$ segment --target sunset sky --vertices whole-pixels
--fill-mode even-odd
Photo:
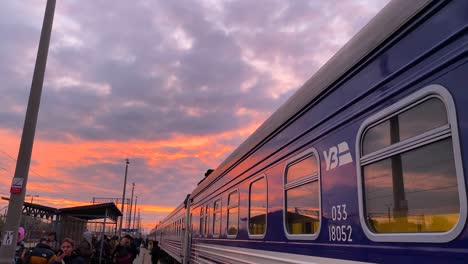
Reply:
[[[135,192],[145,228],[151,229],[192,191],[207,169],[215,168],[293,93],[386,4],[388,0],[147,0],[125,1],[121,0],[57,0],[56,10],[26,194],[35,195],[34,202],[58,208],[89,204],[93,197],[122,197],[126,157],[130,159],[127,184],[127,198],[131,193],[131,183],[135,182]],[[5,0],[0,9],[0,139],[0,195],[7,198],[15,169],[45,7],[46,0]],[[0,200],[0,210],[8,204]]]

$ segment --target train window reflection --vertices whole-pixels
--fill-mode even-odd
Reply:
[[[316,151],[308,151],[305,156],[298,159],[300,161],[293,161],[287,168],[285,178],[285,212],[284,218],[287,235],[309,235],[318,234],[320,223],[320,204],[319,181],[319,175],[317,165],[318,163]],[[309,236],[308,238],[314,238]]]
[[[204,223],[204,209],[202,206],[200,209],[200,222],[199,231],[200,235],[203,235]]]
[[[408,99],[384,110],[370,118],[366,125],[371,128],[363,128],[364,134],[361,141],[360,174],[362,209],[361,223],[366,225],[366,234],[375,241],[405,241],[418,242],[449,241],[451,236],[446,235],[438,237],[418,236],[418,234],[428,233],[451,234],[450,231],[460,229],[460,223],[464,223],[465,206],[461,197],[465,192],[460,188],[459,183],[463,176],[457,175],[457,164],[459,158],[455,153],[455,144],[459,141],[453,138],[453,130],[456,126],[456,118],[450,120],[444,101],[453,104],[444,91],[444,96],[434,95],[428,91],[426,98]],[[379,236],[379,234],[392,234],[392,236]],[[455,123],[450,124],[449,120]]]
[[[286,198],[287,214],[286,216],[287,230],[289,234],[313,234],[317,232],[320,223],[319,212],[318,183],[319,182],[315,181],[286,191]]]
[[[315,157],[313,156],[309,156],[298,162],[292,165],[288,166],[286,179],[286,183],[289,183],[293,181],[301,178],[305,176],[317,173],[317,161]]]
[[[430,98],[397,115],[394,115],[384,122],[372,127],[365,133],[362,147],[364,155],[368,154],[401,141],[414,137],[423,133],[442,126],[448,123],[447,115],[445,107],[442,101],[437,98]]]
[[[264,235],[266,231],[266,225],[267,203],[267,186],[265,177],[263,177],[251,183],[250,187],[249,200],[249,235]]]
[[[398,115],[399,129],[399,141],[401,141],[418,135],[431,130],[442,126],[448,123],[447,115],[445,107],[443,103],[440,99],[436,98],[432,98],[425,101]]]
[[[210,219],[210,206],[208,205],[206,205],[205,210],[205,220],[204,233],[207,237],[209,233],[209,227],[210,223],[209,225]]]
[[[213,211],[213,235],[218,235],[220,234],[221,226],[221,202],[222,201],[218,200],[214,202]]]
[[[385,121],[373,127],[366,132],[362,147],[364,155],[378,150],[388,146],[391,144],[390,135],[390,121]]]
[[[451,229],[458,221],[460,208],[458,196],[457,181],[453,156],[451,139],[447,139],[385,159],[381,161],[363,167],[365,193],[366,215],[369,227],[376,233],[436,232],[445,232]]]
[[[227,232],[228,236],[236,236],[238,231],[238,191],[233,191],[235,192],[230,193],[228,197],[227,221]]]

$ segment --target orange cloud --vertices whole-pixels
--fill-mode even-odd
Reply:
[[[123,159],[128,158],[146,160],[145,166],[156,172],[162,167],[166,168],[180,166],[179,161],[186,158],[196,158],[214,168],[237,146],[237,142],[254,132],[264,117],[258,115],[258,121],[241,129],[222,132],[205,136],[189,136],[177,133],[168,139],[151,141],[139,140],[133,140],[125,142],[113,141],[87,141],[70,135],[67,142],[63,141],[43,140],[40,136],[41,131],[37,131],[32,156],[27,186],[27,194],[40,195],[33,200],[43,205],[60,208],[84,205],[88,204],[92,197],[80,197],[80,201],[71,199],[68,197],[84,191],[99,197],[104,193],[116,197],[120,197],[121,189],[116,189],[108,184],[109,180],[120,179],[121,175],[114,175],[105,170],[92,172],[85,180],[72,174],[67,168],[89,167],[94,166],[98,171],[101,164],[116,164],[120,161],[123,168]],[[21,131],[0,129],[0,135],[2,142],[0,154],[3,158],[0,164],[0,191],[9,196],[9,189],[15,171],[17,154],[21,136]],[[138,205],[147,222],[152,220],[156,222],[172,211],[175,207],[150,204],[153,200],[139,200],[143,205]],[[188,174],[198,169],[201,177],[203,171],[195,165],[186,164]],[[139,186],[141,192],[145,194],[146,183],[142,182]],[[186,195],[181,193],[181,199]],[[168,201],[163,201],[166,205]]]
[[[137,206],[143,211],[152,212],[165,213],[169,213],[173,211],[176,207],[165,206],[149,205],[141,205]]]

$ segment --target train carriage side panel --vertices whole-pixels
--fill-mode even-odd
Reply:
[[[362,192],[358,180],[364,167],[361,154],[361,136],[364,122],[382,111],[394,114],[390,109],[410,98],[420,90],[432,85],[439,85],[453,97],[454,104],[444,104],[455,109],[459,128],[440,130],[453,138],[459,139],[461,150],[455,157],[462,160],[455,165],[463,172],[467,159],[459,154],[466,153],[467,127],[466,104],[468,100],[465,90],[467,38],[466,30],[468,1],[435,1],[424,9],[421,15],[412,18],[404,28],[399,29],[386,41],[316,97],[311,98],[308,106],[294,116],[250,152],[227,171],[215,171],[214,176],[207,179],[192,194],[194,207],[213,206],[214,201],[220,197],[222,206],[221,216],[222,230],[218,238],[210,234],[193,239],[192,247],[203,253],[198,256],[200,261],[222,261],[224,253],[227,262],[233,262],[232,251],[247,259],[255,257],[258,262],[263,256],[265,263],[273,263],[282,257],[291,261],[322,261],[334,258],[359,261],[380,262],[411,262],[415,260],[433,262],[460,262],[467,257],[467,233],[462,222],[457,227],[458,231],[447,234],[425,234],[413,236],[413,241],[405,240],[403,235],[396,235],[388,241],[378,241],[369,233],[368,222],[362,220]],[[302,185],[284,184],[286,169],[291,159],[311,149],[315,149],[320,166],[320,189],[321,221],[318,236],[306,240],[285,234],[284,193]],[[250,190],[262,176],[266,179],[267,200],[266,233],[262,235],[262,222],[256,227],[249,227]],[[236,236],[227,237],[226,207],[229,192],[235,188],[239,191],[239,224]],[[466,192],[459,191],[460,210],[466,207]],[[388,214],[389,203],[377,213]],[[215,217],[210,210],[208,220],[211,225]],[[312,176],[304,178],[306,183],[312,182],[316,179]],[[462,190],[466,190],[466,178],[463,183]],[[461,214],[464,222],[467,215]],[[441,237],[447,240],[437,240]]]

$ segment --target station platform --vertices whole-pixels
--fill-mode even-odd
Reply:
[[[151,261],[151,259],[150,250],[144,248],[140,248],[140,253],[138,257],[133,261],[133,264],[152,264]],[[158,263],[159,264],[168,264],[163,260],[159,260]]]

